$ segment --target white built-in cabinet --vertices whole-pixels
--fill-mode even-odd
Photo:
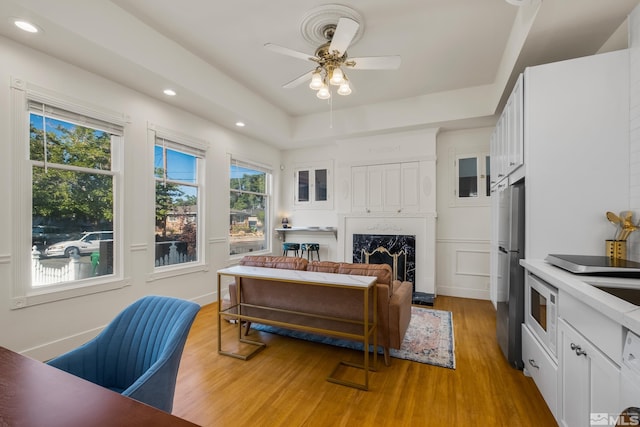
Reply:
[[[619,406],[620,380],[620,368],[609,360],[600,350],[593,345],[578,331],[560,318],[558,331],[559,335],[559,354],[561,369],[560,407],[558,413],[559,423],[564,427],[579,427],[591,425],[590,418],[592,414],[610,414],[615,416]],[[621,326],[616,327],[621,330]]]
[[[497,185],[499,182],[513,173],[524,164],[524,146],[523,110],[524,106],[523,101],[523,75],[521,74],[517,80],[515,85],[506,103],[503,111],[498,120],[490,141],[491,167],[491,186]]]
[[[419,208],[419,179],[420,173],[419,162],[405,162],[362,166],[355,166],[351,168],[352,196],[352,212],[377,213],[375,212],[404,213],[417,212]]]

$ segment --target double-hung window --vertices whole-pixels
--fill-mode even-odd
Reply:
[[[16,140],[16,184],[14,202],[16,220],[15,245],[22,258],[16,263],[12,306],[16,308],[106,290],[121,286],[121,252],[118,228],[122,193],[121,156],[122,152],[124,117],[115,113],[81,105],[62,96],[30,88],[21,81],[12,87],[15,112],[13,133]],[[25,236],[31,229],[31,241]]]
[[[270,217],[269,212],[271,180],[272,173],[269,168],[252,163],[231,159],[230,172],[230,227],[229,231],[230,255],[244,254],[250,252],[268,251],[270,247],[269,243]]]
[[[204,163],[205,153],[203,144],[193,143],[176,135],[166,135],[156,130],[154,149],[155,205],[155,269],[171,268],[177,265],[184,266],[203,262],[203,231],[202,212],[204,196]]]

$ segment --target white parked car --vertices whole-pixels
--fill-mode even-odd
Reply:
[[[45,251],[45,255],[50,257],[59,256],[64,256],[69,257],[72,253],[85,254],[91,254],[92,252],[99,251],[101,241],[113,241],[113,231],[98,231],[85,233],[79,240],[63,241],[49,246]]]

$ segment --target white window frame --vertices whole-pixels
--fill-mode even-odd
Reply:
[[[228,178],[227,183],[228,193],[230,196],[231,190],[231,177],[230,175],[231,167],[234,163],[238,165],[253,169],[258,171],[262,171],[266,173],[265,188],[265,192],[264,197],[266,198],[265,215],[266,218],[264,227],[265,235],[266,249],[259,251],[250,252],[251,255],[271,254],[272,250],[272,230],[275,225],[273,211],[273,168],[268,165],[259,163],[233,154],[229,154],[228,159],[227,174]],[[240,259],[248,253],[235,254],[231,255],[231,244],[229,232],[227,236],[228,242],[227,249],[227,253],[231,261]],[[229,203],[227,215],[231,214],[231,207]]]
[[[31,230],[32,194],[32,164],[29,151],[29,102],[37,102],[78,115],[78,124],[82,125],[85,118],[87,126],[91,126],[92,120],[113,124],[115,128],[123,129],[128,122],[128,117],[124,114],[111,111],[37,86],[19,78],[12,78],[11,85],[11,137],[13,149],[14,178],[13,187],[13,246],[15,250],[11,305],[11,309],[16,309],[121,288],[129,284],[123,277],[123,246],[121,226],[124,179],[122,168],[124,148],[124,138],[122,134],[112,137],[112,162],[111,171],[114,182],[113,196],[114,200],[114,269],[113,274],[69,282],[63,282],[52,285],[33,287],[31,277],[31,239],[26,237]]]
[[[485,195],[486,183],[488,178],[487,173],[487,159],[490,159],[488,152],[473,152],[471,153],[452,153],[453,160],[452,177],[451,179],[453,192],[453,206],[490,206],[490,193]],[[469,158],[475,158],[478,172],[477,179],[478,196],[474,197],[459,197],[459,160]]]
[[[148,200],[151,236],[151,241],[148,259],[148,264],[151,269],[147,280],[151,281],[195,272],[208,271],[204,241],[206,234],[205,230],[206,224],[205,216],[206,196],[206,177],[205,172],[208,147],[207,142],[176,131],[170,130],[154,124],[149,124],[147,131],[147,141],[149,146],[151,161],[151,173],[150,196]],[[193,155],[197,158],[197,179],[198,193],[197,228],[197,246],[198,260],[194,262],[182,263],[155,267],[155,213],[156,199],[155,188],[156,180],[154,168],[154,154],[155,146],[164,139],[166,146]]]
[[[333,209],[333,166],[331,161],[322,162],[298,164],[294,166],[293,193],[294,198],[293,205],[295,209],[318,209],[329,210]],[[327,200],[315,200],[316,189],[315,186],[315,175],[318,170],[327,170]],[[301,171],[309,171],[309,201],[299,201],[299,175]]]

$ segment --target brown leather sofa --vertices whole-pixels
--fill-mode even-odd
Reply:
[[[239,265],[312,271],[330,273],[373,276],[377,276],[378,345],[383,348],[385,364],[390,365],[389,348],[399,349],[411,319],[412,283],[393,280],[391,268],[385,264],[358,264],[323,261],[310,261],[296,257],[268,256],[244,256]],[[358,299],[355,294],[341,293],[341,289],[296,285],[296,283],[279,283],[270,282],[268,287],[262,280],[244,278],[242,283],[243,301],[252,304],[294,311],[296,310],[334,317],[362,319],[363,312],[361,294]],[[274,316],[271,320],[290,321],[295,324],[295,319],[286,318],[289,314],[278,312],[262,312],[257,317]],[[317,323],[311,326],[332,329],[331,319],[314,319]],[[236,303],[236,287],[234,283],[229,285],[230,302],[233,307]],[[247,334],[250,327],[250,322],[247,326]],[[249,313],[243,308],[244,315]]]

